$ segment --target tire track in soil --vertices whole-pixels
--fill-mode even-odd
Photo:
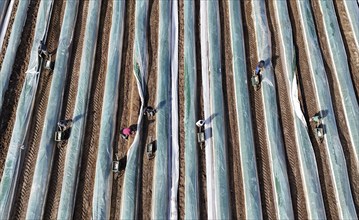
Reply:
[[[149,160],[145,152],[145,148],[146,144],[150,143],[152,137],[152,141],[156,141],[156,129],[155,122],[156,118],[152,119],[146,119],[144,125],[143,148],[142,171],[141,169],[142,176],[140,184],[139,207],[139,219],[151,219],[152,197],[152,193],[154,166],[154,159]],[[159,0],[150,0],[149,7],[149,25],[147,30],[148,42],[148,51],[149,59],[147,89],[147,100],[148,106],[153,106],[157,108],[156,92],[157,88],[157,80],[158,60],[159,18]]]
[[[265,135],[266,133],[265,129],[262,99],[263,98],[260,90],[254,91],[252,87],[250,87],[250,91],[251,111],[255,114],[252,114],[252,118],[254,138],[256,149],[257,164],[258,176],[260,184],[263,218],[266,219],[276,219],[275,207],[273,191],[272,192],[273,187],[269,173],[271,172],[270,167],[268,148]],[[258,62],[256,46],[256,39],[254,34],[255,32],[251,15],[252,14],[251,1],[246,1],[241,3],[241,8],[243,9],[242,18],[245,23],[243,25],[247,60],[247,69],[248,79],[251,79],[252,71],[254,69]]]
[[[198,172],[199,182],[199,203],[200,211],[199,209],[201,219],[208,219],[207,204],[208,206],[207,197],[207,193],[206,170],[206,160],[205,147],[202,151],[198,145],[199,149],[198,153],[199,155],[198,168],[199,168]],[[202,77],[201,53],[200,34],[200,1],[195,1],[195,8],[194,12],[195,24],[196,61],[197,77],[197,93],[199,97],[203,94]],[[199,119],[204,119],[203,102],[203,98],[198,98],[198,115]]]
[[[237,219],[245,219],[245,214],[244,194],[242,180],[242,175],[240,163],[240,152],[239,133],[237,123],[237,118],[235,94],[233,71],[233,64],[232,60],[233,56],[231,49],[231,43],[229,13],[229,6],[227,1],[219,1],[221,33],[221,43],[222,47],[221,50],[222,74],[223,80],[222,82],[224,90],[223,92],[224,96],[224,109],[227,114],[225,114],[225,120],[227,123],[226,132],[227,130],[227,137],[229,177],[229,183],[231,194],[230,200],[232,213],[232,218]]]
[[[130,111],[132,88],[138,89],[133,72],[133,52],[135,32],[135,1],[126,1],[125,9],[124,34],[123,40],[122,55],[119,89],[118,109],[117,116],[117,127],[115,135],[114,155],[117,151],[119,155],[119,159],[126,157],[128,147],[127,145],[132,143],[132,139],[130,137],[128,143],[119,137],[121,128],[129,126],[131,122],[138,121],[135,119],[130,122],[129,114],[126,114]],[[122,170],[117,177],[114,174],[111,201],[111,210],[110,219],[119,219],[120,217],[121,202],[122,196],[122,190],[125,170]]]
[[[178,204],[178,219],[184,219],[185,215],[185,138],[184,117],[184,113],[185,115],[184,108],[185,104],[184,89],[185,82],[184,75],[184,0],[180,0],[178,3],[178,28],[179,26],[178,35],[178,66],[178,95],[179,101],[178,105],[179,123],[179,167],[178,198],[177,196]]]
[[[74,107],[76,96],[78,80],[78,76],[81,57],[82,49],[82,45],[84,38],[85,27],[87,12],[88,1],[81,1],[79,5],[77,19],[72,43],[72,47],[70,50],[70,58],[63,99],[63,106],[61,114],[61,119],[66,118],[72,118],[72,114]],[[64,166],[66,154],[66,148],[67,142],[64,142],[57,145],[55,152],[51,174],[44,216],[45,219],[56,219],[60,200],[63,177]]]
[[[300,166],[298,159],[299,152],[297,151],[298,147],[295,140],[296,140],[294,130],[294,117],[292,110],[293,108],[290,103],[290,98],[289,96],[290,92],[285,83],[277,83],[282,81],[286,78],[282,64],[282,60],[280,48],[281,43],[278,34],[278,24],[275,24],[275,12],[272,0],[267,3],[267,14],[269,26],[271,32],[272,54],[272,62],[274,70],[275,79],[275,85],[277,89],[278,96],[277,97],[277,102],[279,105],[279,117],[284,139],[286,154],[289,163],[287,163],[289,181],[293,206],[294,216],[297,219],[309,219],[306,203],[303,185],[303,181],[301,177]]]
[[[302,105],[304,109],[303,113],[307,121],[309,134],[313,147],[316,158],[321,187],[326,214],[328,219],[338,218],[338,211],[336,208],[334,190],[332,181],[330,176],[328,156],[326,152],[324,144],[317,142],[314,132],[313,133],[314,126],[310,124],[308,119],[316,113],[317,113],[319,108],[315,98],[315,93],[308,63],[308,59],[304,46],[303,32],[300,23],[300,19],[297,6],[295,1],[288,1],[288,5],[290,18],[291,21],[294,39],[294,44],[296,51],[296,58],[298,79],[301,95],[303,101]]]
[[[82,210],[74,212],[74,219],[91,219],[92,213],[92,200],[94,185],[94,180],[96,169],[97,151],[100,128],[101,115],[106,73],[107,63],[108,44],[111,26],[112,10],[112,1],[108,0],[102,1],[101,8],[98,35],[94,65],[91,89],[87,112],[86,125],[81,161],[81,168],[79,172],[79,178],[75,206],[75,210]]]
[[[29,62],[31,49],[35,31],[37,11],[39,6],[39,2],[35,1],[30,1],[29,7],[25,24],[18,49],[8,87],[8,89],[5,94],[2,111],[0,108],[0,148],[2,149],[0,152],[0,178],[2,178],[3,171],[6,158],[14,124],[15,123],[16,113],[18,102],[26,75],[25,74]],[[3,59],[4,54],[2,54],[1,59],[1,63]],[[15,19],[11,16],[11,20]]]
[[[329,45],[327,44],[322,15],[318,2],[312,1],[312,9],[314,16],[318,34],[319,42],[323,57],[324,66],[327,74],[328,82],[331,93],[332,102],[336,120],[338,133],[339,133],[340,141],[342,145],[347,165],[347,170],[349,177],[353,198],[355,205],[357,211],[359,211],[359,184],[358,186],[359,179],[358,164],[355,163],[354,152],[350,149],[354,149],[353,148],[349,135],[346,131],[350,130],[349,129],[346,123],[344,112],[344,108],[342,104],[342,98],[340,94],[340,90],[339,85],[336,79],[334,71],[335,71],[331,58],[329,50]]]
[[[344,5],[342,1],[333,1],[335,7],[339,25],[343,39],[344,44],[346,52],[348,58],[349,70],[351,74],[354,88],[356,95],[357,101],[359,101],[359,74],[355,74],[355,71],[359,69],[359,52],[356,48],[353,35]],[[345,154],[351,186],[353,198],[355,203],[356,211],[359,214],[359,185],[355,183],[359,183],[359,165],[355,163],[354,152],[353,152],[345,146],[343,144],[343,149]],[[337,111],[341,111],[340,109]]]
[[[12,28],[17,11],[19,2],[19,0],[15,0],[12,11],[11,12],[9,21],[6,33],[5,34],[2,47],[1,49],[0,58],[0,70],[1,68],[5,54],[6,54],[6,50],[8,46],[9,41]],[[9,5],[10,7],[10,2]]]
[[[336,10],[336,14],[341,32],[342,37],[348,59],[349,67],[357,99],[358,101],[359,99],[359,74],[355,74],[359,68],[359,52],[355,43],[353,32],[351,28],[347,13],[345,9],[343,1],[333,1]],[[356,204],[358,204],[357,201]],[[358,209],[357,212],[358,214]]]
[[[14,207],[13,214],[15,219],[25,219],[27,207],[31,189],[33,176],[34,174],[38,151],[38,147],[40,143],[44,119],[48,102],[48,95],[51,87],[52,73],[44,68],[43,69],[39,76],[39,82],[35,98],[34,107],[31,121],[29,127],[27,140],[28,140],[27,148],[25,154],[22,169],[19,174],[19,183],[14,201]],[[53,9],[50,22],[46,44],[49,52],[54,51],[57,46],[62,22],[64,13],[65,4],[61,1],[54,1]]]

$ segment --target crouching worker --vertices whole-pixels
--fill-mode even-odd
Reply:
[[[265,63],[262,59],[257,65],[255,71],[254,71],[251,79],[252,85],[253,86],[255,91],[256,91],[260,88],[261,76],[261,72],[262,72],[265,65]]]
[[[129,136],[134,134],[137,132],[134,130],[130,128],[132,127],[127,127],[122,129],[120,134],[121,138],[127,140]]]
[[[317,137],[318,141],[322,142],[324,138],[324,132],[325,134],[324,126],[322,122],[322,118],[320,114],[318,113],[316,114],[308,120],[311,122],[314,122],[315,124],[315,129],[314,129],[316,137]]]
[[[144,108],[144,113],[142,113],[146,116],[153,117],[157,112],[157,110],[150,106],[148,106]]]
[[[57,131],[55,133],[55,141],[59,142],[68,139],[70,134],[70,128],[72,127],[73,123],[72,119],[67,119],[69,120],[60,120],[57,124]]]

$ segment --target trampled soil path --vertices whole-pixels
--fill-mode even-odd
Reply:
[[[79,5],[77,18],[72,45],[70,60],[69,65],[66,82],[63,99],[63,105],[61,114],[61,118],[72,118],[72,115],[75,103],[78,81],[78,77],[81,57],[82,51],[82,44],[84,39],[84,35],[87,12],[88,5],[88,1],[81,1]],[[57,217],[59,203],[61,194],[64,166],[66,154],[66,148],[67,142],[64,142],[57,146],[54,157],[49,186],[44,216],[47,219],[53,219]]]
[[[328,219],[334,218],[338,218],[338,211],[336,208],[334,193],[333,188],[333,183],[331,183],[328,159],[324,144],[318,142],[313,131],[314,126],[310,124],[308,119],[319,111],[315,93],[308,63],[308,58],[304,47],[303,32],[300,22],[300,17],[298,16],[298,10],[296,2],[292,1],[288,1],[289,12],[293,31],[295,49],[296,49],[297,56],[298,80],[301,92],[301,96],[304,102],[302,104],[304,112],[304,115],[307,120],[309,134],[314,150],[317,162],[318,170],[326,213]]]
[[[228,149],[227,154],[229,178],[230,194],[231,196],[230,201],[232,213],[232,217],[235,219],[245,219],[245,213],[242,211],[245,209],[244,202],[244,194],[242,182],[242,174],[240,162],[240,156],[239,133],[237,123],[237,118],[234,81],[233,74],[233,67],[231,45],[230,25],[229,16],[229,8],[228,1],[219,1],[219,9],[221,30],[221,47],[222,79],[223,88],[225,88],[223,92],[224,96],[224,100],[225,120],[227,125],[226,129],[227,133],[227,145]]]
[[[135,32],[135,1],[126,1],[125,9],[124,32],[122,51],[121,71],[120,72],[119,94],[117,118],[117,132],[115,135],[115,144],[114,155],[117,151],[120,159],[125,158],[128,150],[134,139],[130,137],[127,142],[120,138],[120,130],[133,124],[137,123],[137,118],[132,121],[131,117],[138,117],[138,110],[132,113],[131,108],[132,104],[131,97],[132,91],[138,94],[136,81],[133,72],[133,52]],[[114,175],[112,190],[111,205],[111,219],[119,219],[120,217],[121,200],[123,191],[122,189],[125,170],[121,170],[119,175]]]
[[[81,167],[76,197],[75,210],[82,210],[74,212],[74,219],[91,219],[92,213],[92,204],[96,166],[98,142],[100,131],[100,125],[104,90],[107,64],[108,45],[111,25],[112,11],[112,1],[108,0],[106,1],[102,1],[101,7],[99,28],[98,32],[98,36],[92,80],[91,90],[86,121],[86,126],[85,135],[82,152]],[[73,117],[77,117],[74,114]]]
[[[184,118],[184,113],[185,115],[184,108],[185,104],[184,89],[185,82],[184,75],[184,0],[180,0],[178,3],[178,22],[179,27],[178,34],[178,71],[179,69],[178,75],[179,79],[178,80],[179,85],[178,86],[178,97],[179,101],[178,105],[179,119],[178,117],[179,123],[179,174],[178,199],[178,219],[184,219],[185,215],[185,141]]]
[[[279,105],[279,117],[282,128],[286,153],[288,160],[287,168],[292,200],[294,215],[296,219],[307,219],[308,217],[306,208],[304,190],[300,170],[299,171],[300,165],[298,159],[299,152],[298,152],[295,139],[294,126],[294,116],[292,111],[293,107],[291,106],[289,94],[291,94],[289,89],[284,82],[286,75],[282,65],[284,61],[282,59],[283,54],[281,54],[280,47],[280,39],[277,33],[279,33],[278,27],[275,16],[273,1],[267,2],[267,15],[269,26],[271,32],[272,54],[272,65],[273,65],[277,91],[277,102]]]
[[[42,131],[48,100],[49,91],[50,91],[52,75],[50,71],[43,68],[42,72],[40,74],[39,80],[32,117],[29,127],[29,131],[28,142],[23,165],[19,175],[20,179],[15,199],[14,200],[15,208],[14,217],[20,219],[25,219],[26,213],[27,205],[31,190],[32,180],[34,174],[38,150],[40,143]],[[65,4],[61,1],[54,1],[53,9],[46,42],[47,47],[50,53],[57,48],[60,31],[64,13]]]
[[[39,5],[39,2],[31,1],[29,7],[26,21],[22,35],[20,44],[18,48],[16,57],[9,83],[8,88],[5,95],[3,104],[2,109],[0,113],[0,148],[2,149],[0,152],[0,179],[2,175],[10,141],[14,124],[15,123],[16,113],[19,98],[23,87],[23,83],[25,79],[25,72],[27,68],[30,57],[31,48],[33,41],[35,30],[37,13]],[[3,43],[8,41],[8,33]],[[4,53],[1,57],[1,61],[2,63]],[[10,19],[12,20],[15,18],[13,17]],[[12,16],[15,16],[13,13]]]
[[[276,219],[274,203],[273,187],[269,173],[271,173],[268,150],[268,144],[266,143],[264,117],[262,98],[263,98],[260,90],[256,91],[250,86],[250,93],[252,117],[254,137],[256,149],[257,163],[258,176],[260,184],[261,197],[263,217],[266,219]],[[250,79],[253,71],[258,62],[255,33],[253,22],[251,15],[252,14],[251,1],[245,1],[240,3],[243,10],[242,17],[244,23],[243,25],[244,31],[245,45],[247,60],[246,59],[247,65],[248,79]]]
[[[340,94],[339,85],[337,80],[336,80],[333,63],[332,63],[329,49],[330,49],[326,39],[327,37],[324,30],[324,25],[321,11],[318,2],[313,1],[312,4],[313,13],[314,15],[320,44],[323,56],[323,59],[327,75],[335,116],[337,124],[338,132],[345,156],[347,165],[347,169],[349,176],[352,193],[354,200],[356,204],[356,209],[359,210],[359,185],[357,184],[359,181],[359,165],[355,163],[355,155],[353,151],[352,152],[353,147],[349,136],[348,129],[348,125],[346,124],[343,105],[342,104],[342,98]]]
[[[158,104],[156,98],[158,66],[158,61],[159,19],[159,0],[150,0],[149,7],[149,25],[147,30],[148,42],[148,53],[149,57],[148,74],[148,90],[147,97],[148,105],[157,108]],[[154,168],[154,159],[149,160],[145,152],[145,147],[147,143],[150,143],[151,137],[154,142],[156,138],[156,124],[155,122],[156,118],[149,120],[145,118],[143,147],[142,171],[141,169],[142,176],[140,186],[139,216],[139,219],[151,219],[152,199],[152,192]]]

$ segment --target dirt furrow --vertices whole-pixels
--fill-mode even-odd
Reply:
[[[2,48],[0,48],[1,49],[0,58],[0,70],[1,68],[6,51],[6,50],[8,46],[10,36],[12,28],[15,18],[19,2],[19,0],[15,0],[11,13],[7,29],[6,33],[4,37]],[[10,7],[10,4],[9,5]]]
[[[184,76],[184,0],[180,0],[178,3],[178,14],[179,30],[178,34],[179,34],[178,38],[179,42],[178,53],[178,71],[179,69],[178,75],[179,79],[178,80],[179,83],[178,88],[178,95],[179,101],[178,105],[179,125],[179,177],[178,200],[178,219],[184,219],[185,215],[185,147],[184,149],[185,144],[185,140],[184,117],[184,108],[185,104],[184,93],[184,83],[185,85]]]
[[[158,43],[159,35],[158,37],[159,25],[159,0],[150,0],[149,9],[149,25],[147,30],[148,42],[148,49],[149,59],[147,89],[147,100],[148,105],[157,108],[156,92],[157,88],[157,74],[158,66],[157,68],[158,60]],[[144,144],[143,151],[143,160],[141,174],[142,172],[142,177],[140,185],[139,218],[142,219],[151,219],[152,192],[154,167],[154,159],[149,160],[145,152],[145,148],[146,144],[156,140],[156,129],[155,122],[156,118],[153,119],[146,119],[144,127],[144,138],[142,143]]]
[[[36,18],[39,5],[39,2],[35,1],[31,1],[29,5],[28,13],[24,29],[22,35],[20,44],[18,48],[13,70],[5,96],[2,108],[0,115],[0,148],[2,149],[0,152],[0,179],[2,175],[10,141],[14,124],[15,122],[17,105],[23,86],[24,81],[26,76],[25,72],[27,68],[30,57],[31,47],[33,42],[34,34],[36,23]],[[11,19],[14,20],[13,16]],[[3,56],[0,58],[3,59]]]
[[[24,160],[23,168],[20,172],[20,182],[15,199],[15,208],[14,217],[17,219],[24,219],[26,214],[27,205],[30,194],[37,156],[38,150],[40,143],[43,125],[46,112],[46,108],[48,103],[48,95],[50,90],[52,75],[51,71],[43,69],[39,76],[39,81],[32,117],[32,121],[30,122],[28,140],[28,148]],[[55,1],[54,4],[46,42],[48,49],[50,53],[56,49],[57,47],[59,36],[65,5],[62,1]]]
[[[232,217],[236,219],[245,219],[244,206],[244,194],[242,182],[242,175],[240,163],[239,133],[237,123],[237,118],[234,82],[233,73],[233,65],[232,58],[230,29],[229,18],[229,6],[227,1],[219,1],[220,18],[221,26],[221,46],[222,44],[221,52],[223,88],[227,88],[223,91],[224,97],[224,102],[225,106],[224,109],[227,114],[225,114],[225,120],[227,123],[227,137],[229,177],[229,184],[231,192],[231,196],[230,200],[232,213]]]
[[[75,102],[76,96],[78,77],[80,63],[82,50],[82,44],[84,36],[86,18],[87,14],[87,1],[81,1],[79,5],[77,20],[73,39],[72,43],[72,47],[70,59],[65,88],[63,99],[63,105],[61,114],[61,118],[64,119],[72,118],[72,114]],[[44,215],[45,219],[54,219],[57,217],[58,207],[60,199],[63,176],[64,165],[65,161],[66,151],[66,146],[67,142],[64,142],[57,145],[58,148],[56,149],[54,157],[52,170],[48,192]]]
[[[288,1],[290,18],[292,25],[294,40],[297,56],[298,79],[299,85],[301,91],[302,103],[305,118],[307,119],[315,114],[319,111],[316,98],[315,100],[315,93],[312,80],[310,74],[310,70],[308,64],[308,58],[304,47],[303,32],[300,23],[300,17],[298,17],[298,9],[296,3],[293,1]],[[324,144],[319,143],[316,139],[313,130],[314,126],[309,124],[309,121],[307,121],[310,138],[313,146],[317,162],[318,169],[323,197],[327,218],[330,219],[338,217],[338,211],[336,208],[333,184],[330,177],[328,157]]]
[[[352,193],[356,206],[357,212],[359,209],[359,185],[357,184],[359,181],[359,165],[354,162],[356,161],[354,152],[352,151],[353,147],[349,136],[348,129],[349,129],[346,123],[344,112],[344,108],[342,102],[342,98],[340,94],[340,90],[339,85],[334,72],[335,70],[333,64],[331,60],[330,49],[326,39],[323,20],[321,15],[322,15],[318,2],[313,1],[312,6],[313,12],[315,19],[320,46],[322,51],[324,64],[327,75],[335,116],[337,124],[338,131],[340,139],[343,149],[346,160]]]
[[[90,219],[92,212],[92,197],[94,186],[94,180],[96,167],[98,140],[100,131],[100,124],[105,81],[107,62],[108,44],[111,26],[112,10],[112,1],[108,0],[106,1],[102,1],[100,16],[100,20],[97,45],[92,80],[91,92],[88,106],[86,127],[82,152],[80,173],[76,198],[75,210],[82,210],[80,211],[75,211],[74,216],[75,219]]]
[[[281,44],[278,34],[278,24],[275,24],[275,15],[273,1],[267,3],[267,13],[270,31],[271,31],[272,45],[272,64],[273,64],[276,86],[278,92],[277,101],[279,104],[279,117],[283,132],[284,140],[288,161],[288,172],[294,215],[296,219],[307,219],[308,217],[306,207],[306,203],[301,175],[299,168],[300,166],[298,159],[298,152],[295,140],[294,125],[294,117],[291,104],[289,98],[290,92],[285,83],[282,83],[286,77],[284,71],[282,64],[283,60],[281,59],[280,42]]]
[[[131,99],[131,90],[134,86],[137,90],[137,86],[133,74],[133,53],[135,29],[135,1],[126,1],[125,10],[124,33],[124,37],[122,49],[122,56],[120,77],[119,88],[119,98],[118,102],[117,123],[117,131],[115,135],[114,154],[118,153],[120,159],[126,158],[126,155],[128,147],[127,145],[128,143],[121,139],[119,135],[121,128],[126,127],[130,125],[129,118],[127,117],[129,110]],[[114,175],[112,190],[111,205],[111,219],[119,219],[120,215],[121,200],[122,190],[124,175],[125,170],[121,170],[119,175]]]
[[[264,116],[261,91],[259,90],[255,92],[251,86],[250,88],[251,110],[253,112],[252,117],[254,137],[256,149],[258,174],[260,185],[263,217],[266,219],[276,219],[274,202],[273,187],[271,180],[270,169],[270,163],[265,134]],[[252,12],[251,3],[249,0],[241,3],[241,7],[245,13],[242,14],[244,23],[245,49],[246,48],[248,76],[249,80],[251,78],[252,72],[258,62],[256,46],[255,30],[254,29],[253,20],[251,16]]]
[[[356,48],[353,34],[346,11],[344,5],[343,1],[333,1],[335,7],[339,25],[341,30],[343,40],[348,60],[349,68],[352,78],[352,80],[357,99],[359,102],[359,74],[356,74],[356,72],[359,68],[359,52]],[[359,185],[355,183],[359,183],[359,165],[354,162],[355,161],[354,152],[351,151],[352,147],[348,149],[347,145],[343,145],[348,169],[348,172],[351,184],[352,193],[356,208],[356,212],[359,213]],[[345,131],[343,135],[347,135]],[[342,111],[339,108],[338,111]]]

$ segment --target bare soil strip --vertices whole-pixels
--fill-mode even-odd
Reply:
[[[27,205],[30,194],[35,166],[37,158],[38,148],[40,143],[44,119],[48,102],[48,96],[51,85],[52,73],[48,70],[42,69],[44,70],[40,73],[39,84],[35,99],[35,103],[31,123],[29,127],[29,134],[28,138],[29,142],[23,165],[19,175],[20,179],[15,199],[15,203],[14,218],[25,219]],[[54,1],[53,10],[48,33],[47,43],[47,47],[50,53],[57,48],[61,25],[63,18],[65,6],[62,1]]]
[[[200,218],[203,219],[208,219],[207,204],[207,192],[206,169],[206,159],[205,148],[198,151],[199,155],[199,162],[198,166],[199,170],[198,169],[199,175],[199,190],[200,196],[199,194]],[[196,58],[197,80],[197,94],[201,97],[203,92],[202,81],[202,72],[201,57],[200,32],[200,1],[195,1],[195,30],[196,52]],[[203,102],[203,98],[198,98],[198,106],[197,104],[198,111],[198,115],[199,119],[204,119],[204,113],[203,108],[204,104]]]
[[[221,22],[221,44],[222,46],[221,51],[223,86],[223,88],[227,88],[223,92],[224,96],[225,110],[225,120],[227,123],[227,141],[228,153],[229,181],[231,193],[230,201],[232,213],[232,217],[236,219],[245,219],[244,205],[244,194],[242,182],[242,175],[240,163],[239,133],[237,123],[237,118],[234,82],[233,73],[233,68],[231,45],[231,40],[229,18],[229,6],[227,1],[219,1],[219,6]]]
[[[153,182],[153,175],[154,159],[150,160],[147,157],[144,150],[147,143],[149,143],[151,138],[153,142],[156,137],[156,133],[155,118],[150,120],[145,120],[144,131],[144,138],[142,143],[144,144],[143,151],[143,160],[141,174],[142,172],[142,180],[140,184],[139,219],[150,219],[151,217],[152,189]],[[149,63],[148,70],[148,88],[147,94],[148,100],[148,105],[157,108],[156,92],[157,88],[157,70],[158,46],[159,14],[159,0],[151,0],[149,6],[149,23],[147,36],[149,41],[148,44]]]
[[[179,51],[178,58],[179,64],[178,68],[179,72],[178,78],[179,77],[178,81],[179,83],[178,88],[179,104],[178,102],[179,120],[179,177],[178,200],[178,219],[184,219],[185,215],[185,147],[185,140],[184,117],[184,108],[185,104],[184,89],[184,83],[185,85],[184,76],[184,0],[178,1],[179,7],[178,6],[179,12],[178,10],[179,22],[179,45],[178,49]]]
[[[315,95],[312,80],[310,76],[310,72],[308,64],[308,58],[305,51],[303,39],[303,34],[300,23],[300,18],[296,15],[298,15],[298,11],[296,3],[293,1],[288,1],[289,5],[289,12],[293,30],[294,42],[297,54],[298,76],[298,81],[300,85],[302,98],[304,102],[302,103],[304,108],[304,114],[307,119],[313,115],[318,112],[318,107],[317,103],[315,99]],[[309,133],[316,157],[318,169],[319,176],[321,181],[321,185],[326,213],[328,219],[338,218],[338,211],[336,208],[334,191],[333,184],[330,178],[330,175],[328,163],[328,156],[326,153],[325,146],[317,141],[313,132],[314,126],[309,124],[309,121],[307,121]]]
[[[359,52],[355,44],[353,32],[351,28],[347,13],[346,12],[343,1],[333,1],[336,10],[336,14],[341,31],[341,35],[342,35],[347,56],[349,64],[349,68],[351,73],[353,83],[356,94],[357,100],[359,100],[359,73],[358,75],[357,71],[359,68]],[[356,199],[357,208],[358,204]],[[357,212],[358,214],[358,209]]]
[[[28,13],[21,39],[21,42],[18,48],[12,74],[9,83],[8,89],[5,95],[1,113],[0,116],[0,149],[1,147],[0,156],[0,179],[2,175],[10,141],[14,124],[15,122],[17,105],[22,89],[25,78],[25,72],[27,68],[30,57],[31,48],[34,36],[34,32],[36,24],[36,18],[39,5],[39,2],[35,1],[31,1],[29,6]],[[14,20],[13,16],[11,19]],[[3,56],[0,58],[3,59]]]
[[[84,2],[80,2],[75,30],[74,38],[73,39],[72,52],[68,75],[66,82],[61,118],[72,118],[72,114],[76,98],[77,84],[78,75],[81,56],[82,50],[82,42],[84,38],[85,25],[87,12],[87,1],[82,1]],[[54,219],[57,217],[58,207],[60,199],[63,175],[63,171],[64,167],[66,152],[66,147],[67,141],[59,145],[55,152],[51,176],[49,186],[44,216],[45,219]],[[75,68],[76,64],[78,67],[76,72]]]
[[[260,186],[262,206],[263,215],[264,219],[276,219],[274,203],[273,187],[269,173],[271,172],[270,168],[270,164],[265,134],[264,116],[262,100],[262,96],[260,91],[255,92],[250,85],[250,91],[252,116],[253,128],[257,159],[257,168],[258,172],[259,182],[261,182]],[[254,29],[253,20],[251,16],[252,12],[251,5],[251,1],[241,2],[241,7],[244,13],[242,14],[244,23],[244,30],[245,44],[247,59],[248,79],[250,79],[252,74],[252,70],[254,69],[258,62],[256,50],[256,39],[254,35]]]
[[[288,174],[291,191],[291,194],[293,205],[294,214],[296,219],[307,219],[308,217],[306,208],[304,190],[302,184],[301,174],[299,169],[300,165],[298,159],[298,153],[296,143],[295,141],[294,124],[291,104],[289,98],[290,92],[285,83],[281,83],[285,78],[285,74],[283,70],[280,47],[280,40],[278,34],[278,28],[275,22],[275,15],[273,3],[272,1],[267,3],[267,13],[270,31],[271,31],[272,45],[272,62],[276,79],[275,81],[278,94],[277,99],[280,108],[279,115],[280,122],[284,133],[284,140],[288,161]]]
[[[104,92],[107,61],[108,44],[111,26],[112,8],[112,1],[106,0],[108,1],[102,1],[101,9],[99,30],[98,37],[93,74],[90,98],[88,109],[85,135],[83,147],[81,167],[77,192],[76,199],[75,210],[82,210],[80,211],[75,211],[74,216],[75,219],[91,219],[92,211],[92,198],[94,186],[94,181],[96,165],[98,141],[100,130],[100,124],[102,108],[103,96]]]
[[[8,46],[10,36],[13,24],[16,14],[18,6],[20,0],[15,0],[8,25],[6,33],[4,37],[3,43],[0,54],[0,70],[1,68],[6,51],[6,50]]]
[[[132,140],[130,137],[128,143],[120,138],[119,136],[121,128],[127,127],[131,125],[130,117],[129,119],[130,112],[132,88],[137,89],[135,78],[133,75],[133,54],[135,26],[135,1],[126,1],[125,12],[125,17],[124,40],[122,50],[122,60],[121,65],[119,94],[117,119],[117,131],[118,131],[115,135],[115,144],[114,155],[117,151],[121,160],[126,157],[127,149],[129,148],[128,144],[132,144]],[[114,176],[112,189],[111,208],[110,219],[120,219],[120,210],[122,194],[122,190],[124,175],[122,174],[126,171],[122,170],[118,176]],[[136,115],[137,111],[132,114]],[[135,123],[136,120],[132,121]]]
[[[333,1],[334,5],[336,9],[336,13],[341,31],[346,52],[348,60],[349,67],[350,73],[351,71],[352,80],[356,94],[357,99],[359,102],[359,74],[356,73],[359,68],[359,52],[356,48],[353,35],[348,18],[346,12],[345,8],[342,1]],[[348,170],[354,202],[355,202],[356,212],[359,213],[359,184],[355,184],[359,182],[359,165],[355,163],[354,153],[349,150],[353,148],[349,148],[347,147],[349,143],[345,144],[341,143],[343,144]],[[346,136],[344,140],[349,140]],[[339,108],[338,111],[342,111]],[[348,129],[345,126],[344,129]],[[346,135],[346,132],[343,133]],[[342,114],[342,112],[339,113]],[[340,129],[340,123],[339,126]]]

